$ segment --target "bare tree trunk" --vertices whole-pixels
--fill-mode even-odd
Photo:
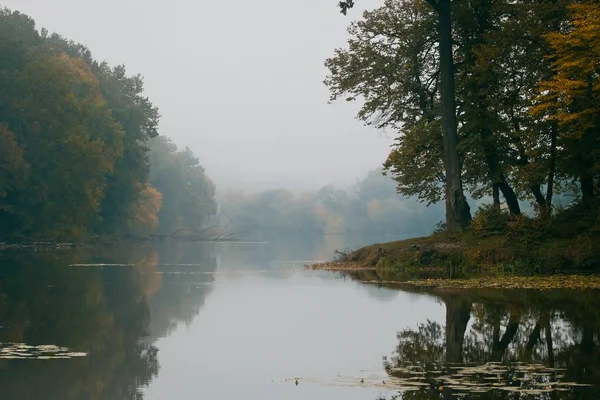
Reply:
[[[437,5],[439,21],[439,45],[441,80],[440,86],[441,90],[442,117],[444,152],[444,162],[446,183],[446,226],[449,231],[461,231],[467,227],[471,218],[469,206],[464,195],[458,151],[458,140],[456,111],[454,67],[452,45],[451,4],[451,0],[438,0]]]
[[[552,202],[554,186],[554,182],[556,166],[557,144],[558,125],[554,122],[551,127],[551,141],[549,167],[547,188],[546,201],[546,205],[545,210],[548,215],[551,214],[552,208]]]

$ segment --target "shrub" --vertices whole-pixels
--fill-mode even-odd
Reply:
[[[471,227],[475,232],[486,235],[503,233],[507,231],[509,227],[510,217],[509,213],[497,208],[492,205],[484,205],[479,207],[472,220]]]

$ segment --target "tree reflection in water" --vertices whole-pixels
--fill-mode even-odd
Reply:
[[[437,295],[446,307],[445,325],[427,320],[414,329],[406,329],[398,333],[398,345],[391,357],[384,359],[384,365],[394,385],[400,390],[390,398],[415,399],[461,398],[498,399],[595,399],[600,398],[599,304],[597,292],[549,291],[470,291],[439,292]]]
[[[158,350],[153,344],[155,339],[162,336],[181,320],[191,320],[198,311],[207,293],[206,286],[194,286],[195,290],[182,291],[179,284],[161,270],[163,262],[154,248],[141,247],[104,251],[100,257],[78,252],[58,253],[42,255],[24,255],[2,260],[2,277],[0,281],[0,375],[1,398],[29,400],[89,399],[94,400],[139,400],[143,398],[141,389],[149,384],[159,371]],[[45,349],[60,349],[59,359],[13,359],[1,356],[3,348],[14,355],[15,348],[27,358],[48,358],[49,350],[40,357],[33,353]],[[113,262],[132,265],[128,267],[67,267],[72,264]],[[216,260],[202,257],[204,268],[213,272],[216,268]],[[88,353],[83,357],[64,357],[70,351]],[[182,257],[176,254],[167,254],[164,258],[176,261]],[[214,277],[209,274],[201,274],[204,280],[210,282]]]

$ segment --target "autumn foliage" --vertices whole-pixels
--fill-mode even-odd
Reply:
[[[493,197],[495,206],[499,208],[503,200],[512,215],[520,214],[523,201],[533,202],[543,214],[551,213],[557,194],[568,194],[580,198],[585,204],[595,204],[600,195],[600,6],[597,1],[452,0],[453,42],[459,143],[458,147],[464,186],[472,198]],[[370,125],[398,134],[384,167],[396,180],[399,193],[417,197],[430,204],[445,199],[442,131],[440,61],[437,55],[439,36],[436,2],[421,0],[387,0],[378,8],[364,12],[363,18],[350,24],[348,45],[339,49],[324,63],[330,72],[324,81],[331,91],[331,100],[360,101],[359,119]]]
[[[162,201],[163,195],[150,183],[149,142],[158,136],[159,112],[143,93],[143,79],[139,76],[128,76],[123,66],[112,67],[94,60],[87,48],[44,30],[38,31],[33,20],[23,14],[0,8],[0,237],[19,235],[63,238],[84,237],[91,234],[144,236],[159,229],[161,206],[171,204]],[[213,192],[206,192],[206,204],[214,203]],[[210,215],[210,208],[199,212]]]

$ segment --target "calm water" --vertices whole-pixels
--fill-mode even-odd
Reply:
[[[366,276],[346,276],[330,273],[305,271],[302,267],[306,262],[331,258],[334,249],[359,246],[360,241],[329,237],[322,241],[290,240],[277,243],[217,244],[186,244],[33,255],[0,258],[0,399],[101,399],[312,399],[345,400],[470,398],[491,399],[600,399],[600,313],[598,292],[534,291],[484,291],[420,293],[358,282]]]

